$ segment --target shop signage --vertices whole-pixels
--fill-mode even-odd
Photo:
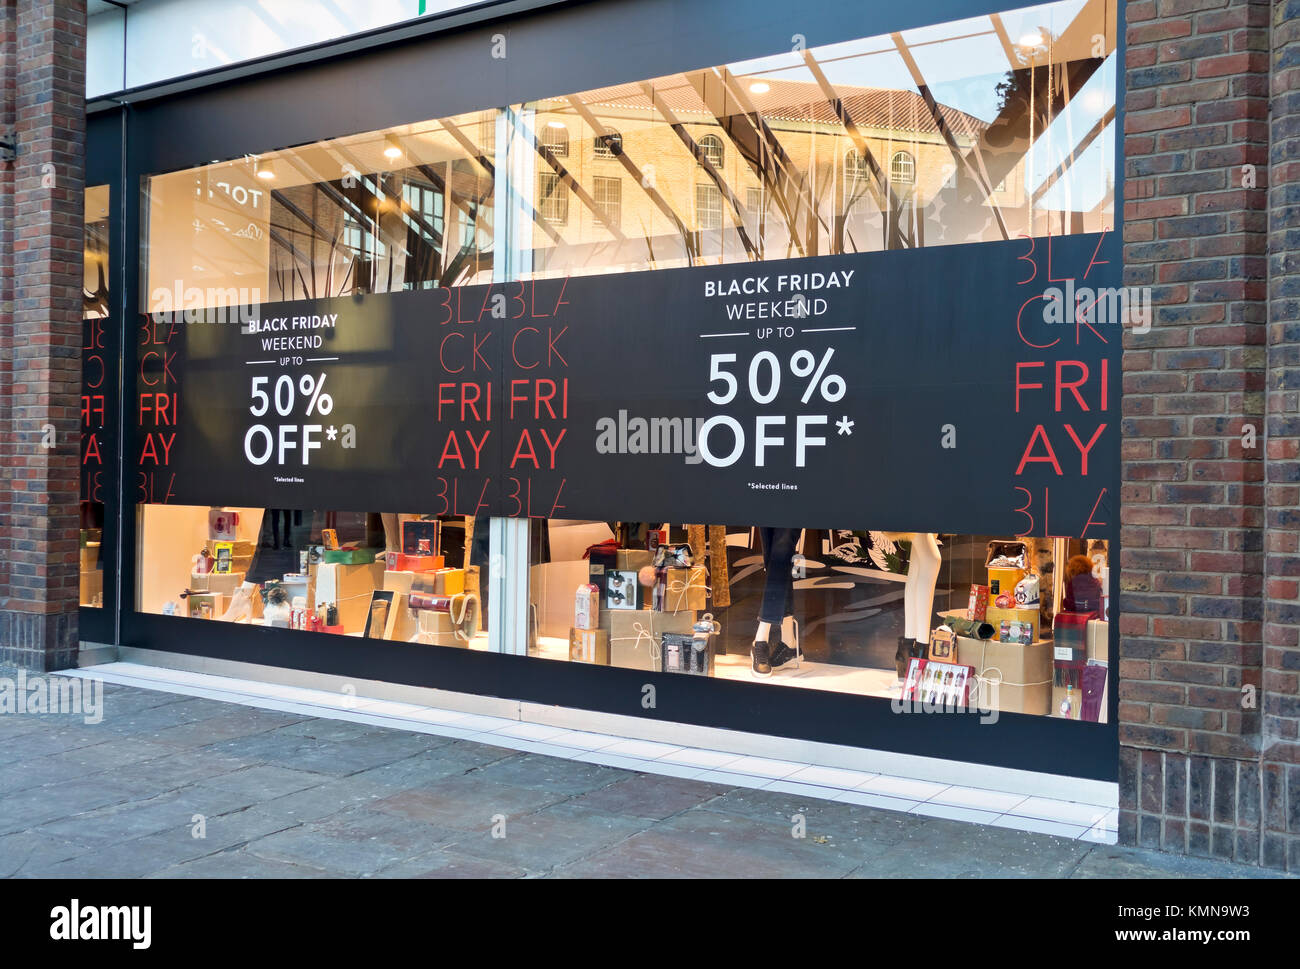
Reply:
[[[1104,233],[865,254],[540,280],[257,306],[211,323],[158,313],[141,324],[139,501],[570,518],[665,520],[1107,538],[1117,526],[1121,320],[1081,304],[1063,319],[1052,293],[1098,291],[1119,285],[1118,240]]]

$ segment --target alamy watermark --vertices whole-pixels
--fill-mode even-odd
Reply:
[[[103,718],[103,680],[98,678],[28,675],[25,670],[19,670],[16,677],[0,677],[0,715],[37,715],[64,714],[81,715],[85,724],[99,724]]]
[[[1135,335],[1150,332],[1152,313],[1152,287],[1076,287],[1073,279],[1066,279],[1064,288],[1050,287],[1043,291],[1043,321],[1048,324],[1060,324],[1075,323],[1093,325],[1113,324],[1131,327]]]

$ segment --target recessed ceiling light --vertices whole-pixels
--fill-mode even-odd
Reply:
[[[1040,32],[1032,31],[1022,35],[1019,39],[1018,44],[1022,47],[1031,48],[1039,46],[1043,43],[1043,38]]]
[[[387,145],[383,152],[384,156],[390,159],[396,159],[402,157],[404,153],[400,144],[394,136],[390,134],[385,137]]]
[[[562,122],[557,120],[552,120],[547,123],[548,127],[555,129],[562,129],[567,126]]]
[[[767,82],[761,81],[755,81],[749,85],[750,92],[756,94],[764,94],[770,91],[770,86]]]
[[[275,178],[274,172],[266,168],[257,170],[256,174],[259,179],[266,180],[271,180]]]

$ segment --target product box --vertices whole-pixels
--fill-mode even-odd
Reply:
[[[383,583],[383,562],[372,562],[368,564],[325,563],[317,567],[314,603],[317,607],[334,603],[338,605],[339,621],[347,633],[359,633],[366,623],[371,595]]]
[[[603,607],[608,610],[637,610],[640,605],[638,580],[636,571],[610,570],[603,577]]]
[[[667,573],[667,594],[665,610],[671,612],[687,610],[704,611],[707,607],[707,571],[702,565],[688,568],[668,568]]]
[[[440,545],[441,523],[436,520],[427,521],[413,520],[402,522],[402,553],[416,555],[440,555]]]
[[[1092,613],[1076,613],[1061,612],[1054,617],[1053,626],[1054,659],[1059,663],[1084,664],[1087,659],[1087,628],[1091,621]]]
[[[1001,627],[1004,622],[1021,624],[1029,626],[1031,630],[1031,641],[1036,642],[1041,638],[1040,621],[1040,611],[1036,608],[1001,608],[991,604],[986,609],[985,621],[993,625],[998,631],[998,638],[1001,638]]]
[[[679,673],[704,676],[712,676],[714,672],[714,653],[713,638],[697,639],[692,635],[673,633],[664,633],[661,638],[661,660],[663,672]]]
[[[583,630],[599,628],[600,602],[601,595],[599,588],[588,582],[578,586],[575,592],[574,627]]]
[[[434,574],[434,594],[450,596],[463,594],[465,590],[465,569],[439,569]]]
[[[927,653],[927,657],[933,660],[947,662],[956,662],[957,655],[956,635],[952,629],[946,626],[941,626],[931,631]]]
[[[569,660],[577,662],[583,662],[601,665],[610,665],[609,635],[605,630],[597,629],[571,628],[569,639]]]
[[[1086,656],[1089,661],[1108,662],[1109,652],[1109,623],[1105,621],[1091,620],[1087,623],[1086,640]]]
[[[966,615],[967,619],[978,621],[987,621],[986,614],[989,603],[989,591],[987,586],[972,584],[970,588],[970,593]]]
[[[957,661],[961,664],[973,666],[978,680],[980,693],[972,699],[972,704],[1005,712],[1047,715],[1049,707],[1053,677],[1052,647],[1050,642],[1040,642],[1024,645],[957,636]]]
[[[386,569],[393,571],[406,571],[419,572],[436,571],[445,567],[445,558],[440,555],[426,555],[408,554],[401,552],[386,552],[385,557]]]
[[[661,670],[661,638],[664,633],[692,634],[697,615],[692,611],[685,611],[677,614],[647,610],[602,610],[599,619],[601,628],[609,634],[610,665],[656,672]]]
[[[1000,642],[1022,645],[1030,645],[1034,640],[1034,629],[1031,623],[1005,619],[1000,622],[998,638]]]
[[[410,608],[408,594],[394,590],[384,633],[385,639],[401,642],[415,642],[418,632],[418,613]]]
[[[226,509],[213,507],[208,512],[208,534],[209,540],[234,540],[240,520],[240,513]]]
[[[324,555],[324,564],[364,565],[375,562],[378,552],[374,549],[366,549],[354,547],[335,549],[326,549]]]
[[[997,597],[1004,594],[1011,595],[1014,599],[1014,591],[1018,582],[1028,574],[1026,570],[1015,568],[989,568],[988,573],[988,579],[989,597],[991,602],[996,601]]]

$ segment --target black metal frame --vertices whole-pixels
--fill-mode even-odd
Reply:
[[[173,83],[127,93],[113,108],[100,101],[91,125],[89,170],[102,172],[120,151],[118,248],[112,257],[123,268],[118,288],[124,375],[137,367],[133,322],[139,318],[141,185],[145,176],[299,144],[761,56],[790,47],[796,34],[809,46],[945,22],[1031,4],[992,0],[933,0],[903,8],[829,0],[710,0],[605,0],[599,3],[532,2],[488,4],[440,18]],[[1095,724],[1003,713],[994,724],[952,723],[953,716],[898,716],[885,699],[576,664],[507,655],[248,627],[135,613],[136,500],[133,462],[123,460],[119,482],[122,512],[117,536],[118,643],[122,645],[582,708],[611,713],[1111,781],[1118,777],[1118,622],[1111,622],[1109,723]],[[120,415],[120,454],[135,455],[135,441],[124,394]],[[495,62],[489,52],[496,34],[506,35],[507,58]],[[646,682],[656,684],[657,704],[647,711],[640,702]],[[1122,90],[1117,93],[1115,131],[1123,131]],[[1112,602],[1118,602],[1119,568],[1111,568]],[[1121,6],[1117,48],[1122,62],[1125,41]],[[1116,171],[1122,172],[1122,138],[1116,137]]]

